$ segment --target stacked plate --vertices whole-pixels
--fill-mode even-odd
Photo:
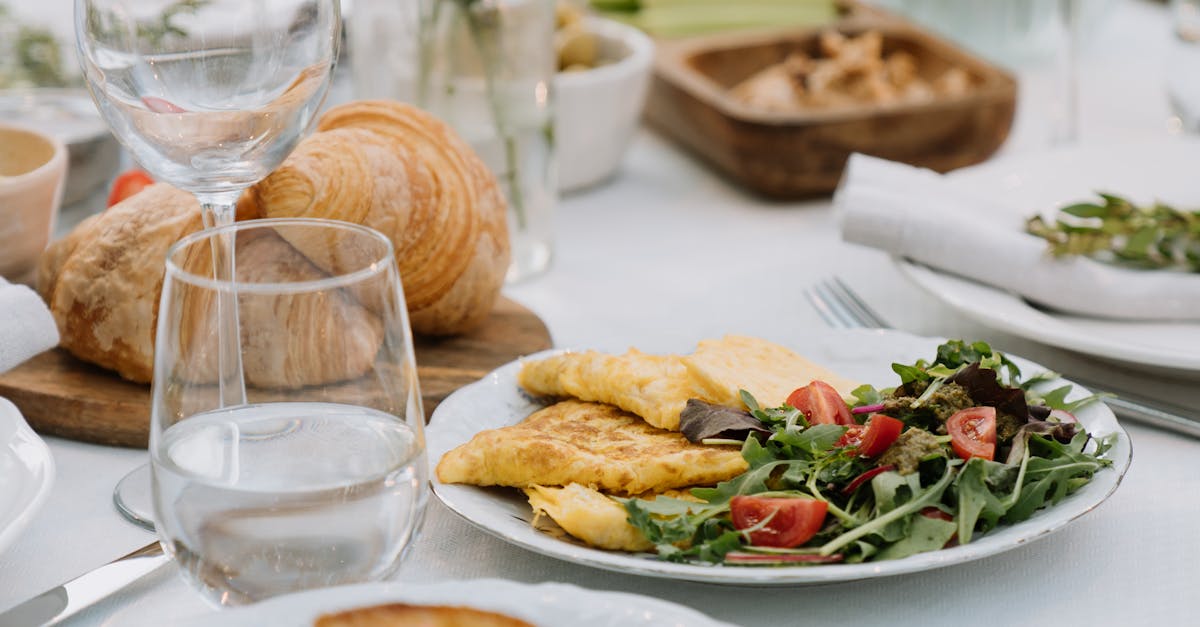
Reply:
[[[1004,199],[1004,204],[1021,210],[1023,217],[1092,198],[1096,192],[1114,193],[1142,203],[1162,201],[1182,209],[1200,208],[1200,188],[1195,183],[1194,164],[1200,163],[1200,140],[1167,139],[1142,143],[1101,147],[1075,147],[1064,150],[991,162],[950,173],[948,179],[981,195]],[[1042,343],[1109,360],[1167,370],[1191,378],[1200,374],[1200,322],[1134,322],[1082,317],[1045,310],[1027,302],[1020,296],[902,259],[895,260],[902,272],[932,295],[982,324]]]

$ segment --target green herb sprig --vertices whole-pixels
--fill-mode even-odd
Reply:
[[[1125,198],[1110,194],[1098,193],[1101,202],[1082,202],[1060,208],[1051,223],[1039,215],[1028,218],[1026,225],[1027,231],[1046,240],[1055,256],[1081,255],[1103,261],[1150,269],[1176,269],[1194,272],[1200,271],[1200,210],[1182,210],[1161,202],[1140,206]]]

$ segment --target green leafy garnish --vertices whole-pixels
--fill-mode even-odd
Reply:
[[[1026,225],[1027,231],[1046,240],[1053,254],[1060,256],[1080,255],[1104,261],[1151,269],[1170,268],[1195,272],[1200,270],[1200,210],[1182,210],[1161,202],[1140,207],[1124,197],[1100,193],[1100,202],[1083,202],[1060,208],[1052,223],[1039,215],[1028,218]]]

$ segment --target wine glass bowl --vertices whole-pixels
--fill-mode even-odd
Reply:
[[[157,179],[198,194],[239,192],[267,175],[284,160],[311,124],[325,96],[337,52],[340,27],[339,5],[335,0],[76,0],[76,26],[79,55],[86,83],[105,121],[142,167]]]
[[[150,443],[153,503],[158,535],[187,578],[220,604],[239,604],[307,588],[379,580],[394,571],[419,526],[428,494],[422,410],[405,305],[391,243],[384,235],[363,227],[327,220],[283,219],[244,222],[190,234],[168,252],[156,343]],[[235,298],[244,403],[230,406],[221,393],[220,351],[227,320],[219,312]],[[235,276],[225,281],[214,270],[211,250],[216,240],[233,241]],[[323,243],[321,261],[311,260],[291,242]]]

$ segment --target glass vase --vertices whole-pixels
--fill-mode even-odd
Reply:
[[[554,144],[552,84],[557,62],[554,49],[555,9],[553,0],[421,0],[420,53],[416,94],[418,105],[449,123],[474,148],[496,176],[508,202],[508,222],[513,257],[506,277],[509,283],[543,273],[549,266],[553,253],[553,215],[557,197]]]

